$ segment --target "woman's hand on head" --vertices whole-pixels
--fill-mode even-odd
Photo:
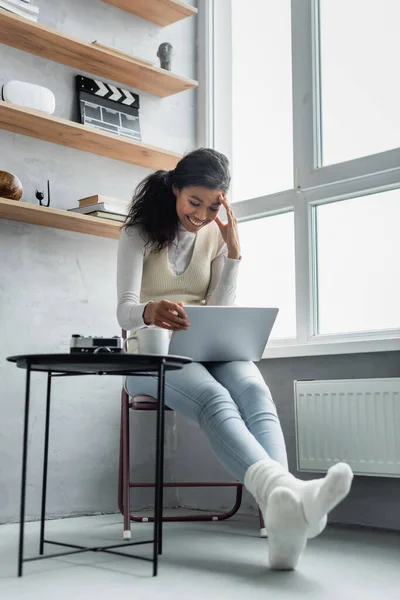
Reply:
[[[146,307],[143,314],[143,319],[146,325],[152,325],[170,330],[186,330],[190,325],[188,321],[187,316],[183,308],[183,302],[176,303],[166,300],[162,300],[158,302],[150,302]]]
[[[220,199],[222,204],[226,210],[228,220],[227,224],[222,222],[218,215],[215,220],[220,230],[222,236],[228,248],[228,258],[237,259],[235,260],[241,259],[239,234],[238,229],[238,223],[231,206],[229,203],[225,194],[221,194]]]

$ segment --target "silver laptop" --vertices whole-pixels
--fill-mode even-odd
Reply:
[[[172,335],[168,354],[191,357],[196,362],[219,361],[260,361],[278,313],[278,308],[208,306],[184,306],[190,325],[189,329],[185,331],[176,331]]]

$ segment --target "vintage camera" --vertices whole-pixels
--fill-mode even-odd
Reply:
[[[86,337],[78,334],[73,334],[70,343],[70,353],[90,353],[94,354],[101,353],[121,353],[123,350],[123,341],[121,337],[115,336],[110,338],[90,336]]]

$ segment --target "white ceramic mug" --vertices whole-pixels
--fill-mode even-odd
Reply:
[[[154,354],[167,355],[169,350],[170,338],[170,332],[169,330],[153,326],[149,326],[138,330],[126,339],[124,345],[125,350],[130,351],[127,343],[131,340],[137,340],[137,348],[135,353],[144,354]]]

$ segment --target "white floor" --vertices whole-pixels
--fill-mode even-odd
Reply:
[[[301,598],[331,600],[398,600],[400,596],[400,535],[366,530],[327,529],[322,536],[310,542],[298,571],[289,573],[271,572],[267,566],[267,540],[258,537],[257,522],[255,518],[237,517],[228,522],[212,523],[166,524],[164,531],[165,544],[158,577],[151,578],[151,563],[103,554],[90,553],[24,564],[24,578],[16,578],[18,525],[4,525],[0,527],[0,599],[5,600],[23,599],[36,600],[68,600],[146,599],[167,598],[248,600]],[[111,515],[52,521],[47,523],[47,538],[93,545],[118,543],[122,533],[121,516]],[[37,555],[38,523],[27,524],[26,555]],[[132,524],[133,540],[151,538],[153,527],[149,524]],[[150,555],[150,546],[143,546],[137,553]],[[50,552],[54,552],[56,547],[48,546]]]

